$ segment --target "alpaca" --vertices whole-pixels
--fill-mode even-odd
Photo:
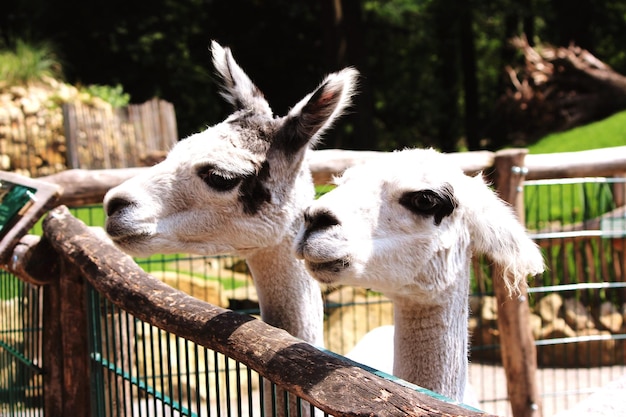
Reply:
[[[481,176],[468,177],[444,155],[433,150],[414,149],[391,153],[373,161],[349,168],[336,182],[337,187],[311,204],[304,214],[305,221],[296,239],[295,247],[296,255],[303,260],[314,278],[325,284],[340,284],[364,287],[379,291],[391,299],[394,305],[393,375],[458,401],[463,400],[467,380],[468,310],[471,253],[483,253],[505,268],[512,280],[506,284],[511,293],[525,285],[527,276],[542,273],[544,264],[541,252],[528,236],[510,208],[489,189]]]
[[[318,87],[299,102],[284,117],[275,117],[262,93],[235,61],[230,50],[212,41],[212,57],[215,68],[222,81],[222,95],[234,108],[234,112],[223,121],[177,143],[163,161],[109,191],[105,196],[104,205],[107,214],[106,231],[118,247],[131,255],[144,256],[156,253],[175,253],[186,252],[204,255],[233,254],[246,258],[257,289],[262,320],[314,345],[323,345],[323,306],[319,284],[309,276],[302,261],[295,259],[291,250],[294,238],[302,220],[302,212],[315,195],[312,180],[305,157],[307,152],[350,104],[358,72],[350,68],[328,75]]]

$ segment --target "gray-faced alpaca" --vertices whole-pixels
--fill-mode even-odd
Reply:
[[[481,176],[468,177],[444,155],[432,150],[415,149],[392,153],[368,163],[350,168],[337,181],[337,187],[314,202],[305,212],[304,223],[296,240],[296,253],[306,264],[313,277],[324,283],[353,285],[380,291],[394,302],[394,353],[393,372],[396,376],[459,401],[463,400],[467,380],[468,308],[471,257],[473,253],[487,254],[493,261],[503,266],[512,280],[506,284],[512,292],[525,285],[527,276],[542,273],[544,264],[541,252],[528,236],[510,208],[488,188]]]
[[[222,80],[223,96],[234,108],[234,112],[222,122],[176,143],[165,160],[108,192],[103,203],[107,214],[106,230],[117,246],[132,255],[145,256],[156,253],[192,253],[204,255],[234,254],[245,257],[255,281],[263,320],[313,344],[323,345],[323,309],[319,285],[306,272],[303,262],[294,258],[291,248],[302,219],[302,210],[313,200],[314,188],[305,157],[307,151],[344,111],[349,104],[356,84],[357,71],[349,68],[327,76],[317,89],[302,99],[284,117],[276,117],[260,91],[234,60],[230,50],[212,42],[212,55],[214,66]]]

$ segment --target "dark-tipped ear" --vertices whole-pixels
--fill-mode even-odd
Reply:
[[[315,91],[304,98],[289,112],[274,145],[283,149],[288,153],[295,153],[307,145],[314,145],[322,135],[344,112],[351,103],[351,99],[355,92],[357,84],[358,71],[353,68],[347,68],[339,72],[328,75]]]
[[[218,74],[222,80],[222,88],[221,95],[230,103],[234,106],[235,110],[248,110],[262,114],[272,115],[272,111],[263,94],[236,62],[229,47],[223,47],[214,40],[211,44],[212,57],[213,63]]]

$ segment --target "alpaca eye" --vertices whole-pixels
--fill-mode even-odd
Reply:
[[[434,194],[425,190],[424,192],[418,192],[413,195],[411,199],[411,205],[416,209],[426,214],[430,214],[437,204],[437,200]]]
[[[454,210],[458,205],[457,201],[454,197],[452,188],[448,185],[444,185],[439,191],[427,190],[422,190],[404,193],[399,199],[399,203],[409,210],[422,216],[433,216],[435,225],[439,225],[444,217],[451,215]]]
[[[213,169],[208,169],[206,170],[200,170],[198,173],[199,177],[210,187],[218,191],[227,191],[231,190],[237,186],[241,181],[241,177],[227,177],[221,174],[216,173]]]

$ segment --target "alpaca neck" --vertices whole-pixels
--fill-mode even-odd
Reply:
[[[262,249],[247,257],[247,262],[253,277],[257,291],[262,319],[267,323],[285,330],[292,335],[317,346],[323,346],[323,304],[319,285],[307,272],[303,262],[295,258],[291,249],[291,238],[286,238],[282,244],[271,248]]]
[[[462,401],[467,380],[468,312],[468,284],[464,283],[458,289],[443,299],[431,304],[424,303],[417,297],[402,297],[394,298],[394,321],[395,325],[394,348],[394,375],[405,380],[458,401]]]

